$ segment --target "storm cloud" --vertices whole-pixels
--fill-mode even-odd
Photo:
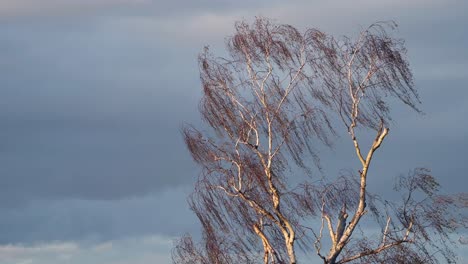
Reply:
[[[314,27],[336,34],[352,34],[376,21],[395,20],[400,26],[396,34],[406,40],[410,60],[423,103],[424,115],[418,115],[405,108],[397,105],[390,135],[372,170],[384,171],[381,180],[370,180],[371,187],[384,192],[394,177],[415,167],[429,166],[448,192],[465,191],[467,165],[466,160],[468,125],[464,118],[468,113],[468,52],[467,17],[464,13],[468,5],[461,1],[369,1],[288,1],[159,1],[139,0],[57,1],[8,0],[0,2],[0,192],[0,263],[14,263],[30,259],[35,263],[64,263],[53,256],[55,251],[45,246],[45,255],[37,255],[38,245],[68,245],[66,254],[76,256],[78,263],[117,263],[109,257],[91,260],[85,256],[90,248],[114,240],[114,247],[101,247],[112,251],[132,239],[142,241],[153,236],[164,238],[165,243],[152,245],[159,256],[151,255],[146,260],[169,259],[168,241],[186,232],[197,232],[198,225],[184,202],[199,172],[186,151],[179,129],[185,123],[201,124],[196,110],[201,93],[196,55],[207,44],[222,55],[225,36],[232,34],[235,21],[263,15],[301,28]],[[335,150],[324,153],[324,171],[334,174],[337,168],[352,168],[357,163],[347,155],[353,151],[346,138],[337,139]],[[131,247],[126,251],[127,257],[150,251],[149,247]],[[15,258],[8,249],[16,249]]]

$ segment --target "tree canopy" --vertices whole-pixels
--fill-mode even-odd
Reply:
[[[416,168],[397,181],[395,188],[401,195],[401,201],[387,201],[367,190],[367,177],[379,177],[377,167],[372,175],[368,173],[373,159],[386,140],[392,119],[389,105],[399,102],[420,113],[420,102],[408,61],[403,41],[390,34],[397,25],[392,22],[378,22],[361,31],[355,38],[345,37],[336,38],[316,29],[309,29],[302,33],[293,26],[274,23],[268,19],[259,17],[252,23],[236,22],[234,35],[226,39],[227,57],[215,57],[207,47],[198,57],[203,94],[199,109],[203,120],[210,129],[203,131],[188,124],[182,132],[189,151],[202,170],[188,203],[202,224],[202,241],[196,244],[189,235],[180,239],[173,251],[173,263],[298,263],[298,254],[306,254],[308,258],[319,257],[325,264],[346,263],[425,263],[454,262],[456,258],[451,249],[451,233],[465,223],[453,208],[466,206],[466,196],[452,196],[439,194],[439,185],[427,168]],[[356,167],[346,174],[325,178],[318,177],[313,171],[321,171],[320,148],[332,146],[335,138],[343,131],[348,133],[355,153]],[[373,131],[375,137],[367,148],[363,145],[367,131]]]

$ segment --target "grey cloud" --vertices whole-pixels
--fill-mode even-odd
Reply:
[[[5,264],[31,263],[38,264],[63,263],[72,264],[80,264],[84,263],[95,264],[136,264],[159,263],[169,263],[171,258],[167,253],[170,249],[172,245],[172,238],[158,235],[146,236],[109,241],[104,243],[74,242],[50,242],[36,243],[32,245],[12,245],[0,246],[0,263]]]
[[[91,122],[82,122],[75,120],[62,122],[54,120],[28,120],[22,124],[18,122],[3,122],[10,131],[0,133],[8,142],[4,144],[0,151],[1,166],[0,171],[3,183],[0,188],[0,205],[6,206],[36,198],[53,198],[116,199],[128,196],[139,195],[191,182],[192,167],[188,156],[184,154],[184,149],[176,126],[168,125],[164,120],[154,124],[146,124],[139,122],[119,122],[112,124],[107,121]]]
[[[3,215],[0,221],[0,231],[3,235],[0,239],[0,244],[18,244],[31,245],[43,241],[89,241],[94,243],[104,241],[123,239],[127,237],[137,237],[157,234],[169,237],[181,236],[185,232],[195,232],[199,229],[194,217],[187,208],[186,203],[187,189],[178,188],[161,191],[156,195],[149,195],[137,197],[129,197],[121,200],[101,201],[77,199],[47,200],[37,200],[25,206],[17,208],[2,209]]]
[[[90,5],[86,10],[49,1],[54,10],[0,17],[0,92],[0,225],[0,243],[85,239],[93,235],[102,240],[152,233],[175,235],[180,231],[194,231],[193,218],[185,204],[186,190],[180,192],[179,186],[190,186],[198,172],[188,156],[179,133],[182,122],[200,123],[196,110],[200,94],[196,56],[204,44],[211,44],[215,50],[222,50],[224,37],[232,33],[234,20],[263,15],[304,28],[311,25],[333,33],[347,34],[378,20],[394,19],[400,24],[399,33],[407,42],[410,59],[424,104],[425,116],[417,116],[404,107],[395,106],[395,122],[372,170],[381,173],[369,180],[377,192],[386,192],[394,177],[416,166],[428,166],[439,176],[447,190],[462,191],[467,182],[460,175],[467,171],[464,152],[468,146],[466,122],[461,119],[467,114],[468,94],[465,88],[468,38],[464,32],[467,19],[463,12],[466,4],[453,1],[383,1],[332,1],[328,4],[306,1],[275,3],[242,1],[234,7],[233,1],[204,1],[142,2],[138,4],[102,2],[100,7]],[[340,168],[354,168],[356,161],[349,158],[353,149],[344,134],[336,143],[337,148],[323,155],[325,171],[333,175]]]
[[[38,198],[56,198],[116,199],[132,195],[139,195],[190,182],[194,170],[178,132],[182,123],[196,118],[194,110],[197,106],[198,87],[190,84],[199,82],[195,61],[186,64],[185,57],[177,57],[184,53],[159,44],[157,38],[150,43],[140,39],[128,39],[128,32],[105,26],[101,28],[78,24],[77,31],[68,32],[56,27],[53,31],[47,25],[18,24],[16,30],[9,26],[0,27],[4,49],[0,50],[3,61],[0,96],[0,136],[0,170],[4,184],[0,188],[0,205],[10,206]],[[185,78],[173,76],[178,70]]]
[[[195,13],[216,12],[229,12],[234,10],[258,8],[262,6],[275,4],[281,1],[270,1],[262,0],[253,2],[244,0],[234,2],[226,0],[219,1],[203,0],[192,1],[176,0],[171,1],[167,0],[73,0],[69,1],[45,0],[39,2],[31,0],[7,0],[0,2],[0,20],[17,20],[32,19],[51,17],[61,18],[66,17],[83,17],[108,16],[181,16]]]

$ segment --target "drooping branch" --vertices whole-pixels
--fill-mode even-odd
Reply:
[[[302,33],[290,25],[278,25],[265,18],[257,18],[253,24],[236,22],[234,35],[226,39],[228,55],[223,58],[214,57],[207,47],[199,57],[200,74],[203,90],[200,111],[209,131],[201,131],[187,125],[184,130],[184,139],[193,158],[203,169],[189,204],[202,224],[203,242],[198,246],[185,240],[177,250],[180,263],[297,263],[296,247],[306,251],[312,248],[326,264],[346,263],[355,261],[409,263],[431,259],[430,249],[438,248],[427,231],[433,227],[438,235],[445,236],[451,230],[450,221],[439,212],[447,212],[441,205],[452,206],[450,198],[436,197],[432,178],[418,170],[419,182],[409,180],[402,183],[409,192],[400,206],[389,203],[378,203],[379,199],[371,194],[367,186],[368,177],[378,176],[369,174],[372,161],[388,136],[391,118],[389,102],[400,102],[419,112],[419,98],[414,85],[402,40],[393,37],[386,32],[396,26],[392,23],[376,23],[361,32],[356,39],[346,38],[335,38],[313,28]],[[311,173],[314,166],[323,173],[316,149],[331,145],[337,129],[336,120],[341,121],[351,139],[359,164],[354,172],[339,177],[336,181],[326,178],[309,181],[305,176],[316,177]],[[359,235],[361,219],[370,211],[382,228],[381,240],[377,241]],[[361,130],[374,130],[377,134],[369,147],[362,143]],[[328,232],[331,247],[325,251],[322,241]],[[309,226],[313,218],[321,222],[318,231]],[[413,193],[423,190],[424,200],[416,201]],[[380,214],[382,210],[388,211],[383,221]],[[450,250],[441,250],[444,254],[449,255]]]

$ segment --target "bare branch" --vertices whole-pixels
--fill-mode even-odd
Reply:
[[[302,33],[290,25],[277,24],[265,18],[258,17],[252,24],[237,21],[234,34],[226,40],[227,55],[222,58],[213,56],[207,47],[199,56],[200,76],[203,92],[199,110],[208,130],[203,132],[191,126],[186,126],[183,131],[184,140],[194,160],[202,170],[188,203],[200,221],[203,235],[200,244],[194,244],[190,237],[183,237],[174,248],[173,259],[176,264],[297,263],[297,250],[314,251],[325,264],[333,264],[360,261],[364,263],[435,263],[444,258],[449,262],[455,258],[447,244],[451,242],[449,234],[467,223],[460,220],[460,215],[454,215],[457,198],[449,195],[440,195],[437,180],[425,169],[417,169],[399,181],[395,191],[405,194],[400,203],[384,201],[368,189],[367,182],[372,160],[388,135],[391,115],[388,103],[400,102],[418,112],[419,100],[407,59],[403,41],[388,34],[395,24],[387,22],[378,22],[363,30],[355,39],[347,37],[335,38],[315,29],[309,29]],[[336,178],[314,175],[315,170],[323,174],[317,149],[331,146],[337,133],[335,124],[342,122],[350,137],[359,163],[346,174],[341,172]],[[366,236],[367,230],[360,225],[365,216],[368,221],[375,220],[382,233],[377,236]],[[376,135],[370,146],[362,143],[361,130],[375,131]],[[327,228],[332,245],[322,241]],[[315,222],[320,223],[317,231],[305,226]],[[367,217],[369,211],[375,218]]]

